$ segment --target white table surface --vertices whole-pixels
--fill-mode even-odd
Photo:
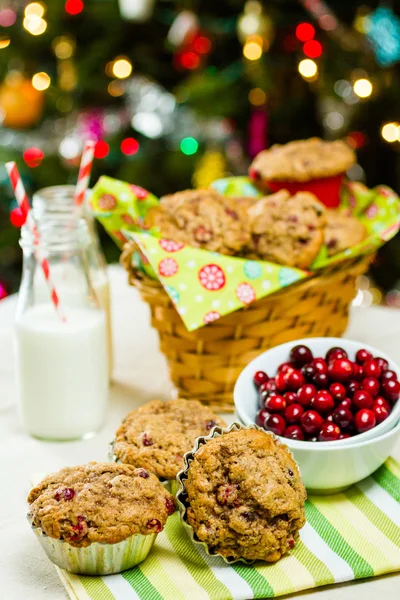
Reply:
[[[68,597],[52,565],[45,555],[32,534],[25,517],[27,509],[26,501],[31,474],[56,470],[62,466],[106,459],[107,446],[121,418],[136,406],[151,398],[168,398],[173,390],[168,378],[166,361],[159,351],[157,333],[150,328],[148,307],[141,301],[136,290],[128,286],[125,274],[120,267],[111,267],[110,272],[112,299],[115,369],[114,380],[110,392],[110,404],[106,424],[94,438],[84,441],[57,443],[39,441],[28,436],[23,429],[16,413],[13,373],[12,333],[15,296],[0,302],[0,471],[1,475],[0,496],[0,600],[64,600]],[[400,364],[400,310],[378,307],[354,310],[347,336],[373,345],[392,356]],[[306,600],[352,600],[358,592],[364,600],[380,598],[391,600],[399,598],[400,576],[395,574],[367,580],[322,588],[297,595]],[[400,439],[393,454],[400,460]]]

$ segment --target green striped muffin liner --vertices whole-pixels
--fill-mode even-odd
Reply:
[[[154,533],[146,535],[138,534],[132,535],[119,543],[109,544],[95,542],[86,547],[74,547],[65,541],[52,538],[44,533],[40,527],[32,526],[33,531],[50,560],[59,567],[74,574],[89,575],[107,575],[119,573],[140,564],[148,555],[158,534]]]

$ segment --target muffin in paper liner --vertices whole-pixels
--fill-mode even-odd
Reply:
[[[172,494],[175,496],[177,492],[178,488],[178,483],[176,479],[159,479],[160,483]],[[113,449],[115,441],[109,442],[108,457],[111,462],[121,463],[121,462],[114,453]]]
[[[138,534],[132,535],[120,542],[113,544],[94,542],[86,547],[74,547],[64,540],[53,538],[44,533],[40,527],[33,525],[31,519],[27,516],[33,531],[50,560],[59,567],[72,573],[84,575],[104,575],[115,574],[131,568],[142,562],[148,555],[158,534],[153,532],[147,535]]]
[[[198,539],[192,527],[187,520],[187,511],[188,503],[186,499],[186,493],[185,482],[187,478],[187,472],[195,454],[201,446],[205,444],[211,439],[232,431],[247,430],[255,429],[273,437],[276,442],[283,445],[277,436],[270,432],[267,432],[262,428],[254,424],[246,426],[238,422],[234,422],[229,427],[223,428],[215,425],[208,436],[201,436],[196,439],[193,449],[184,455],[183,460],[185,467],[177,475],[177,484],[178,490],[175,494],[181,521],[193,543],[200,545],[209,556],[218,556],[230,565],[239,562],[247,564],[252,564],[256,561],[243,558],[226,557],[216,552],[210,551],[209,546],[204,542]],[[292,453],[287,449],[289,453],[294,460]],[[300,474],[300,470],[295,460],[298,469]]]

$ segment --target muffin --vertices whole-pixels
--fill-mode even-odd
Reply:
[[[304,508],[306,493],[298,468],[289,450],[272,435],[255,426],[244,427],[234,423],[229,429],[216,428],[210,436],[198,440],[192,452],[185,457],[186,467],[178,476],[181,486],[177,496],[182,521],[188,528],[193,540],[202,543],[210,554],[220,554],[228,562],[262,560],[268,562],[275,562],[294,546],[299,531],[306,521]]]
[[[300,192],[291,197],[287,190],[283,190],[259,200],[248,209],[252,239],[253,253],[265,260],[292,267],[307,269],[312,263],[318,254],[324,242],[324,230],[326,223],[326,209],[313,194],[306,192]]]
[[[228,255],[240,254],[250,241],[250,232],[246,208],[248,203],[238,201],[234,198],[225,197],[213,190],[187,190],[163,197],[158,207],[152,208],[147,214],[145,223],[146,227],[157,228],[163,237],[195,247]]]
[[[354,246],[364,240],[367,236],[367,231],[363,224],[357,219],[335,210],[327,211],[327,225],[325,231],[325,241],[329,257]]]
[[[64,468],[48,476],[28,494],[30,509],[28,517],[39,540],[50,559],[60,567],[75,573],[98,575],[114,573],[130,568],[145,559],[153,544],[157,535],[163,528],[168,517],[175,509],[173,496],[163,487],[155,476],[143,468],[137,469],[129,465],[92,462],[85,465]]]
[[[249,173],[250,178],[254,180],[255,185],[264,191],[270,190],[274,192],[285,188],[292,194],[301,191],[308,191],[314,193],[327,207],[337,207],[339,203],[339,194],[345,171],[351,167],[356,161],[356,156],[352,149],[340,139],[329,143],[318,138],[311,138],[306,140],[300,140],[281,145],[277,144],[257,155],[250,166]]]
[[[201,435],[207,435],[215,425],[225,426],[224,421],[213,413],[210,409],[195,400],[188,400],[178,399],[165,402],[158,400],[151,401],[129,413],[117,430],[113,446],[113,453],[118,461],[147,469],[153,473],[161,480],[175,480],[177,473],[182,467],[183,455],[192,448],[196,438]]]

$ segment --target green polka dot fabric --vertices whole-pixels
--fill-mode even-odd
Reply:
[[[143,188],[102,176],[93,190],[91,204],[95,216],[120,247],[129,239],[135,240],[140,250],[131,257],[136,267],[150,277],[159,280],[174,304],[188,330],[192,331],[300,280],[312,276],[313,272],[344,260],[373,252],[396,234],[400,226],[400,204],[398,196],[389,187],[379,186],[371,190],[360,183],[348,183],[342,187],[341,208],[360,219],[368,231],[368,237],[359,244],[332,257],[328,257],[326,247],[322,247],[311,268],[311,272],[262,261],[257,261],[223,255],[183,245],[172,240],[160,239],[156,231],[145,231],[144,218],[151,207],[158,205],[158,199]],[[247,177],[231,177],[213,182],[212,187],[227,196],[244,196],[261,197],[260,193]]]

